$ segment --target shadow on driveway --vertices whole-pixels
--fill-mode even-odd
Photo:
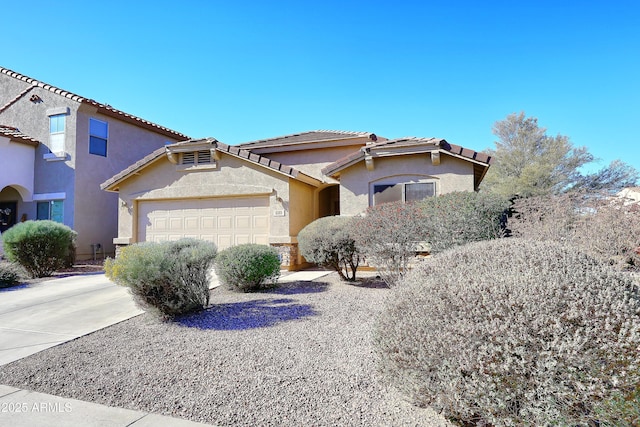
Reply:
[[[293,299],[284,298],[278,299],[272,298],[233,303],[216,304],[204,311],[176,319],[176,323],[186,327],[217,330],[243,330],[273,326],[279,323],[303,318],[318,315],[311,305],[295,303]]]

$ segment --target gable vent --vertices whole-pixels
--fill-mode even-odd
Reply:
[[[195,152],[184,152],[186,153],[182,153],[182,164],[195,164]]]
[[[197,160],[198,164],[208,164],[212,163],[212,159],[211,152],[210,150],[205,150],[201,151],[197,151]]]

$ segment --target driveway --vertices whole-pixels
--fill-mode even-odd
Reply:
[[[0,366],[24,357],[127,319],[142,313],[135,305],[127,289],[114,284],[107,279],[104,274],[92,274],[54,279],[30,285],[23,285],[11,288],[0,289]]]

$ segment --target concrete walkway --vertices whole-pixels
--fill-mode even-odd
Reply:
[[[0,366],[22,358],[144,313],[134,303],[127,289],[113,284],[102,273],[54,279],[31,285],[25,285],[0,290]],[[160,425],[170,427],[206,426],[206,424],[144,412],[112,407],[0,385],[0,425],[9,425],[19,427],[43,426],[96,427],[108,426],[121,427],[144,427]],[[322,270],[306,270],[297,272],[283,272],[279,282],[308,281],[315,280],[331,272]],[[218,281],[214,274],[211,284],[212,288],[218,286]]]
[[[102,274],[94,274],[54,279],[30,285],[25,285],[0,290],[0,366],[21,358],[125,320],[142,313],[135,305],[127,289],[113,284]]]

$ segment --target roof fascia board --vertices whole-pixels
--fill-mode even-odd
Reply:
[[[101,184],[100,187],[102,190],[114,192],[119,192],[119,185],[134,175],[138,175],[140,171],[155,163],[161,159],[166,157],[166,151],[160,149],[150,155],[150,156],[154,156],[143,163],[115,180],[111,183],[108,183],[108,180]]]

